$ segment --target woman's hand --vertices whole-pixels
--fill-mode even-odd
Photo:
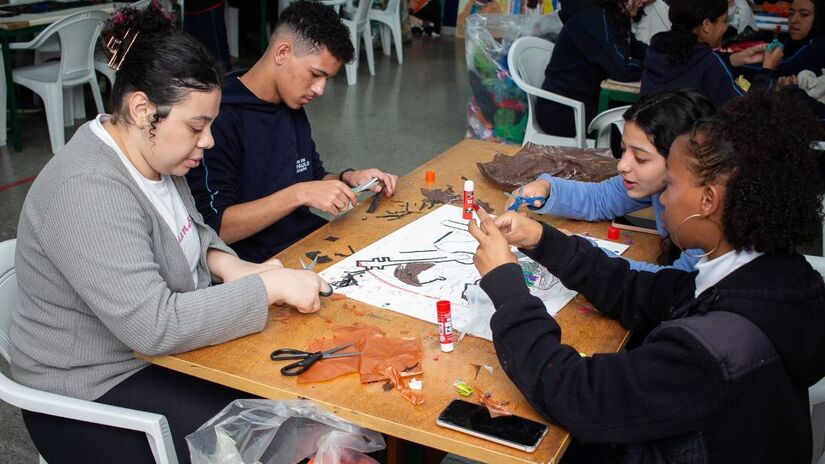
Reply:
[[[551,192],[551,186],[546,180],[538,179],[523,186],[513,191],[512,194],[514,197],[520,195],[525,198],[536,197],[541,197],[547,199]],[[505,205],[505,210],[511,206],[515,202],[515,198],[509,197]],[[531,206],[538,208],[542,206],[543,202],[534,201]]]
[[[251,274],[260,273],[272,269],[283,267],[282,263],[278,260],[274,258],[260,264],[253,263],[242,260],[226,252],[214,248],[210,248],[207,253],[207,265],[214,281],[226,283],[239,279]]]
[[[763,69],[774,69],[781,63],[784,56],[784,51],[782,47],[777,47],[772,50],[764,54],[764,59],[762,65]]]
[[[768,44],[761,44],[750,47],[739,52],[734,53],[730,55],[730,61],[732,66],[737,67],[747,64],[755,64],[763,62],[765,56],[764,52]]]
[[[498,228],[510,245],[529,250],[535,247],[540,240],[543,232],[543,226],[538,222],[529,218],[524,215],[510,211],[498,217],[493,221],[494,225]]]
[[[303,313],[310,313],[318,311],[321,307],[320,292],[328,292],[330,288],[329,284],[311,271],[282,268],[274,268],[259,274],[264,282],[267,292],[268,303],[272,304],[293,306]]]
[[[492,270],[504,264],[511,263],[517,263],[517,260],[511,251],[507,240],[490,217],[483,209],[479,209],[477,213],[481,221],[480,228],[473,219],[468,226],[469,233],[480,242],[473,259],[475,265],[482,277]]]
[[[228,270],[227,276],[224,282],[231,282],[247,276],[251,274],[258,274],[273,269],[280,269],[284,267],[278,259],[273,258],[260,264],[245,261],[238,259],[237,262],[230,266]]]
[[[790,75],[788,76],[783,76],[778,78],[777,84],[779,87],[783,87],[798,86],[799,82],[798,81],[798,77],[794,75]]]

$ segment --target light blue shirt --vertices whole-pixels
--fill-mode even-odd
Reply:
[[[593,221],[613,220],[613,218],[652,206],[654,210],[657,230],[662,238],[668,237],[668,233],[663,226],[662,217],[664,206],[659,202],[660,192],[645,198],[636,199],[629,197],[619,175],[598,183],[577,181],[558,178],[543,173],[539,178],[548,181],[551,187],[551,193],[545,204],[540,208],[530,208],[533,212],[580,220]],[[630,264],[631,269],[641,271],[656,272],[662,269],[673,268],[692,272],[698,260],[683,252],[671,266],[662,266],[651,263],[636,261],[625,258]],[[702,254],[702,250],[687,250],[694,255]]]

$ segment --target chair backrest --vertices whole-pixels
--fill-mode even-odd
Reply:
[[[623,134],[624,122],[624,114],[630,107],[630,105],[619,107],[610,109],[603,112],[596,116],[591,122],[587,129],[588,134],[596,131],[595,148],[610,147],[611,126],[615,124]]]
[[[511,76],[519,87],[529,86],[540,89],[544,81],[545,71],[553,52],[554,47],[553,43],[543,39],[535,37],[523,37],[515,41],[512,45],[508,53],[508,64]]]
[[[58,34],[61,44],[60,75],[64,85],[70,85],[87,81],[90,75],[94,75],[94,52],[102,23],[108,19],[109,15],[101,11],[92,11],[75,14],[55,23],[57,27],[53,32]]]
[[[0,353],[8,362],[11,343],[9,337],[9,331],[11,324],[12,313],[17,303],[17,291],[18,293],[17,281],[14,264],[16,244],[16,239],[7,240],[0,243]]]
[[[388,14],[393,14],[398,15],[399,13],[400,4],[400,0],[389,0],[385,9],[383,10]]]

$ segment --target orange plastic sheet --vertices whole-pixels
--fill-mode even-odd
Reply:
[[[402,377],[418,375],[422,374],[423,346],[420,338],[399,338],[374,336],[365,339],[361,347],[362,354],[360,367],[361,383],[367,383],[387,379],[386,370],[389,366],[396,369]]]
[[[412,404],[417,405],[423,404],[424,398],[423,394],[409,389],[400,372],[396,368],[389,366],[384,371],[384,375],[400,393],[403,398],[411,402]]]
[[[347,352],[359,351],[363,340],[373,336],[383,336],[384,332],[376,327],[359,324],[348,327],[337,327],[333,328],[334,337],[317,339],[311,342],[307,350],[311,352],[324,350],[350,343],[354,343],[353,347],[340,351]],[[311,369],[298,376],[297,380],[299,384],[327,381],[343,375],[359,372],[360,360],[363,355],[363,351],[361,356],[356,356],[326,359],[315,363]]]
[[[374,326],[357,324],[348,327],[335,327],[331,338],[320,338],[311,342],[307,351],[321,351],[349,343],[354,343],[354,346],[340,352],[358,351],[363,354],[357,356],[327,359],[317,362],[311,369],[297,377],[298,384],[327,381],[347,374],[359,372],[362,384],[386,379],[385,369],[393,366],[403,377],[422,374],[423,345],[420,339],[386,337],[383,331]]]
[[[482,389],[476,388],[479,393],[479,402],[487,408],[492,418],[507,416],[512,416],[512,411],[507,406],[511,402],[507,401],[500,401],[492,399],[492,393],[483,391]]]

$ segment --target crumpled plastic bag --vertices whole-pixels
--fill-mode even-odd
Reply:
[[[365,454],[384,449],[385,443],[381,434],[352,424],[325,410],[317,404],[307,400],[281,401],[258,399],[242,399],[234,401],[196,431],[186,437],[193,464],[294,464],[313,456],[315,464],[378,464]]]
[[[815,72],[808,70],[801,71],[798,75],[798,86],[813,98],[821,102],[825,103],[825,69],[822,69],[822,75],[817,76]]]

